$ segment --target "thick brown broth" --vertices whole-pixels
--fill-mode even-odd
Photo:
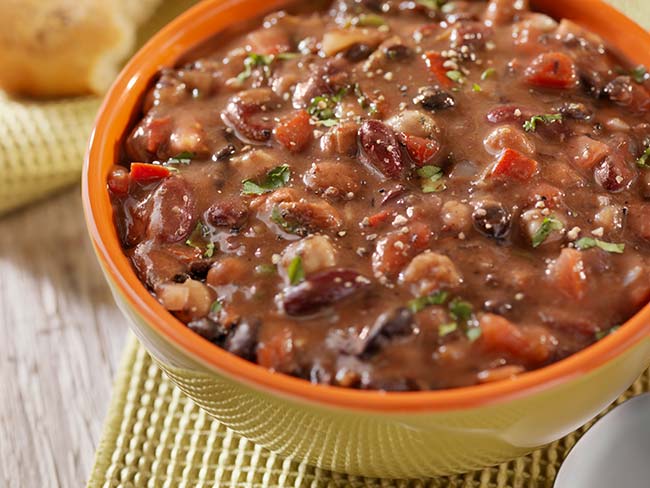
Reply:
[[[504,379],[564,358],[614,330],[647,302],[650,295],[650,131],[648,75],[612,55],[597,36],[566,20],[560,22],[521,7],[522,1],[458,2],[337,1],[320,13],[275,13],[250,32],[232,36],[175,69],[164,69],[143,102],[142,113],[124,141],[124,160],[108,175],[116,224],[126,252],[139,275],[163,305],[198,334],[232,352],[271,369],[315,382],[360,388],[395,390],[439,389]]]

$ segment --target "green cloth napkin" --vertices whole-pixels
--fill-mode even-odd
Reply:
[[[589,428],[590,424],[560,440],[529,455],[495,467],[462,475],[428,480],[395,481],[354,477],[322,470],[278,456],[239,436],[208,416],[168,380],[135,338],[131,337],[120,368],[107,421],[87,488],[161,488],[168,487],[205,488],[210,487],[251,488],[310,487],[314,488],[351,487],[373,487],[490,488],[550,488],[562,461],[581,435]],[[650,369],[616,402],[622,402],[633,396],[650,391]]]

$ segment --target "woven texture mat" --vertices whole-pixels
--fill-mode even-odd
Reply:
[[[240,437],[207,415],[170,382],[135,339],[131,338],[120,369],[108,418],[89,483],[89,488],[239,487],[375,487],[496,488],[550,488],[561,463],[577,440],[591,425],[529,455],[489,469],[447,478],[404,481],[369,479],[334,473],[282,458]],[[616,402],[616,404],[650,390],[650,369]]]

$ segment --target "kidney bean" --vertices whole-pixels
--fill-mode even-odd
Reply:
[[[360,158],[363,162],[369,165],[377,170],[387,177],[393,179],[398,179],[402,174],[406,165],[396,135],[392,129],[382,122],[375,120],[366,120],[361,126],[358,134],[361,151]]]
[[[215,227],[229,227],[232,229],[239,229],[245,224],[248,214],[248,209],[240,199],[234,198],[228,198],[214,204],[205,211],[204,216],[206,222]]]
[[[196,205],[192,190],[183,178],[174,176],[166,179],[160,184],[152,196],[152,210],[148,228],[148,235],[164,242],[177,242],[186,239],[195,227],[196,217]]]
[[[604,158],[595,168],[594,173],[594,177],[597,183],[604,189],[610,192],[615,193],[619,192],[628,187],[634,179],[635,174],[629,167],[621,155],[616,152]]]
[[[268,141],[272,134],[273,125],[271,121],[266,121],[259,117],[255,121],[254,116],[264,111],[276,100],[276,96],[270,88],[259,88],[241,92],[231,98],[226,107],[222,113],[222,118],[224,122],[235,130],[240,137],[247,141],[260,143]]]
[[[315,273],[296,286],[288,288],[281,297],[282,306],[287,315],[296,316],[314,314],[322,309],[345,299],[355,294],[360,290],[367,288],[371,284],[369,280],[354,270],[339,268],[334,268]]]

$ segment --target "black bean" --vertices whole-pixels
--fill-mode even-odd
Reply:
[[[511,227],[511,213],[507,210],[503,204],[493,201],[484,201],[477,204],[472,215],[473,223],[476,230],[487,237],[497,239],[504,239],[508,234]]]
[[[578,120],[583,120],[587,121],[592,119],[593,115],[593,111],[583,103],[570,102],[566,102],[561,105],[552,111],[561,113],[564,117],[573,119]]]
[[[384,52],[387,58],[393,60],[401,61],[409,59],[413,54],[413,50],[409,47],[403,44],[395,44],[387,47]]]
[[[225,336],[227,332],[225,328],[219,323],[208,318],[203,318],[188,323],[187,325],[191,330],[209,341],[217,343],[221,341]]]
[[[364,60],[368,58],[373,51],[373,50],[369,45],[362,43],[355,43],[349,48],[345,51],[344,56],[348,61],[355,62],[359,62]]]
[[[431,111],[448,109],[454,107],[456,103],[454,97],[447,92],[434,88],[423,88],[419,90],[419,95],[414,98],[413,102],[421,106],[425,109]]]
[[[234,145],[230,143],[218,150],[213,156],[213,161],[223,161],[228,160],[231,156],[235,154],[236,148]]]
[[[255,350],[257,346],[257,340],[258,332],[262,322],[257,318],[243,318],[234,326],[234,330],[227,338],[224,345],[225,349],[236,355],[249,360],[253,360],[255,356]]]

